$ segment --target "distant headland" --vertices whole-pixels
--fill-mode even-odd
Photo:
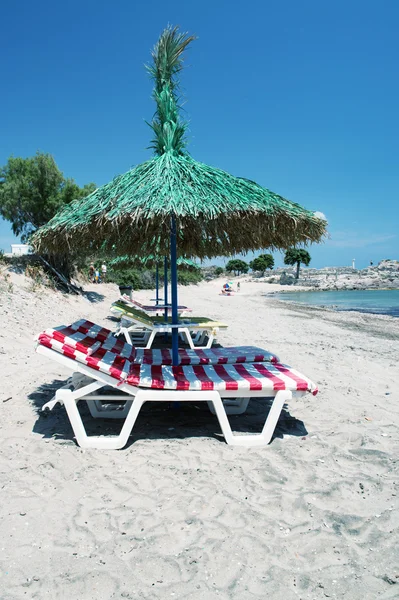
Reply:
[[[286,267],[276,269],[263,277],[252,276],[254,281],[261,281],[273,283],[311,288],[321,290],[361,290],[384,289],[399,289],[399,261],[386,259],[380,262],[375,266],[370,266],[360,270],[349,267],[326,267],[319,269],[305,268],[301,268],[300,277],[295,280],[295,268]]]

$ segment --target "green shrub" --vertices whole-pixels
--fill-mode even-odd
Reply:
[[[119,286],[123,286],[128,285],[133,287],[133,289],[141,289],[141,280],[139,272],[135,269],[123,269],[121,270],[110,270],[107,274],[107,281],[113,283],[117,284]]]
[[[178,270],[178,283],[182,285],[186,285],[195,284],[199,283],[203,278],[202,274],[200,270],[193,271],[183,270]]]
[[[134,290],[145,289],[154,289],[156,284],[156,272],[155,268],[149,269],[144,269],[121,266],[119,267],[109,267],[107,274],[107,282],[114,283],[120,286],[127,285],[132,286]],[[178,268],[178,283],[184,285],[195,284],[202,280],[203,276],[200,269],[194,269]],[[159,271],[159,286],[163,287],[163,269]],[[170,281],[170,272],[169,274],[169,283]]]

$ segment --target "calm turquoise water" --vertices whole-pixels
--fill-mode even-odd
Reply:
[[[396,317],[399,317],[399,290],[348,291],[287,292],[278,296],[279,300],[286,300],[319,306],[325,306],[342,310],[353,310],[377,314],[384,314]]]

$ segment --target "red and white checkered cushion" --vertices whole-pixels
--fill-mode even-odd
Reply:
[[[114,353],[133,362],[135,361],[137,350],[137,348],[125,342],[123,338],[117,338],[111,334],[105,342],[101,344],[101,348]]]
[[[39,344],[43,345],[56,351],[71,359],[75,360],[80,363],[84,364],[94,369],[102,372],[120,381],[125,380],[128,375],[132,363],[126,358],[105,349],[99,346],[94,353],[89,354],[80,351],[75,347],[71,346],[45,334],[41,334],[38,339]]]
[[[90,354],[96,351],[101,345],[101,341],[97,341],[96,339],[85,334],[77,331],[70,327],[62,326],[56,328],[48,329],[42,334],[40,334],[38,338],[40,342],[41,335],[50,338],[62,345],[66,345],[85,354]]]
[[[58,327],[45,329],[44,335],[45,334],[61,342],[68,344],[72,347],[76,347],[76,344],[80,344],[79,350],[85,353],[85,347],[88,354],[92,352],[101,345],[101,343],[105,342],[109,336],[113,335],[111,331],[84,319],[77,321],[68,326],[63,325]]]
[[[81,320],[75,322],[68,326],[62,326],[48,329],[42,334],[38,335],[39,342],[70,357],[75,358],[84,362],[84,357],[79,356],[79,352],[85,355],[91,355],[101,350],[102,353],[109,352],[122,358],[133,361],[135,357],[135,348],[121,339],[116,338],[111,331],[86,320]]]
[[[318,391],[317,386],[306,377],[295,370],[285,365],[259,362],[251,364],[234,364],[194,366],[165,366],[141,364],[132,364],[126,382],[136,387],[173,390],[213,390],[222,392],[228,390],[235,391],[246,390],[255,391],[274,392],[279,390],[300,391],[308,391],[315,395]]]
[[[123,382],[127,377],[132,363],[127,359],[113,352],[107,351],[101,348],[91,355],[86,357],[85,363],[90,367],[107,374]]]
[[[96,341],[104,342],[112,333],[109,329],[105,328],[87,320],[81,319],[71,324],[70,327],[75,330],[85,334],[96,339]]]
[[[257,347],[249,346],[238,346],[236,347],[215,348],[207,349],[179,349],[179,365],[207,365],[245,363],[264,362],[279,363],[278,357],[274,354]],[[172,365],[172,352],[170,348],[158,349],[150,349],[136,348],[136,354],[134,362],[139,364],[158,365]]]

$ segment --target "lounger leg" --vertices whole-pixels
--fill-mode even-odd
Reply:
[[[215,335],[213,332],[209,332],[205,330],[203,331],[198,331],[197,333],[191,332],[187,329],[183,329],[182,332],[184,332],[187,342],[191,349],[210,349],[215,339]],[[208,341],[206,345],[204,345],[204,342],[207,335],[208,335]]]
[[[180,331],[181,336],[185,338],[186,341],[190,348],[191,349],[195,349],[195,345],[194,344],[189,330],[187,329],[189,328],[182,328]]]
[[[235,435],[232,432],[223,403],[219,395],[209,400],[213,402],[216,414],[224,436],[227,443],[231,445],[248,446],[265,446],[270,442],[283,407],[285,403],[292,398],[292,392],[284,390],[278,391],[275,397],[263,428],[261,434]]]
[[[203,332],[199,331],[195,332],[189,332],[189,334],[190,338],[195,346],[200,343],[203,335]]]
[[[146,349],[150,349],[155,338],[157,332],[155,331],[157,330],[153,330],[150,335],[146,343],[145,348]]]
[[[199,344],[203,345],[207,336],[209,336],[210,339],[211,337],[211,344],[214,338],[214,336],[213,334],[209,335],[209,333],[207,330],[203,330],[205,331],[202,331],[199,342]],[[211,346],[207,346],[207,348],[209,347]]]
[[[212,333],[210,333],[208,338],[208,342],[205,347],[206,349],[210,349],[212,346],[213,342],[215,338],[214,334]],[[200,341],[203,342],[203,340]]]
[[[124,335],[126,341],[129,345],[133,345],[132,342],[128,329],[124,327],[120,327],[119,331],[117,332],[121,335]]]
[[[79,399],[74,398],[66,394],[63,400],[66,410],[78,444],[81,448],[112,449],[122,449],[126,444],[144,400],[137,396],[130,405],[128,414],[126,418],[121,431],[119,435],[115,437],[93,436],[87,436],[86,431],[77,407],[77,403]]]
[[[210,337],[207,346],[202,345],[207,333],[206,331],[199,331],[195,333],[190,331],[188,328],[183,328],[179,330],[180,334],[187,343],[191,349],[195,350],[196,349],[209,349],[212,345],[214,338],[213,334]]]

